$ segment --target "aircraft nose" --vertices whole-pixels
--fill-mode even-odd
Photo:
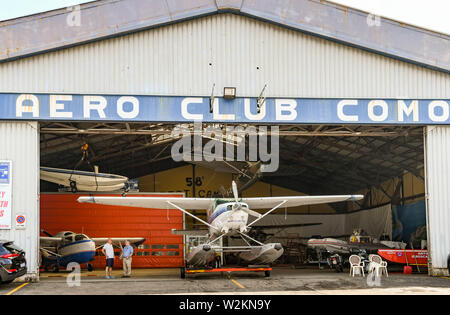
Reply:
[[[204,252],[205,251],[207,251],[211,250],[211,246],[207,244],[206,243],[203,247]]]

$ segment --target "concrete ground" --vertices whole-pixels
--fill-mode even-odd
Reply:
[[[254,294],[260,295],[277,294],[409,294],[443,294],[450,295],[450,277],[430,277],[425,274],[404,275],[400,273],[390,273],[388,277],[383,276],[379,286],[370,286],[367,282],[367,278],[357,277],[352,278],[346,273],[339,273],[329,270],[319,270],[315,268],[309,268],[296,269],[289,267],[280,267],[273,270],[270,278],[266,278],[263,273],[235,273],[228,277],[226,273],[222,274],[204,274],[190,275],[185,279],[180,278],[179,269],[135,269],[131,278],[122,279],[120,270],[114,270],[115,279],[104,279],[104,274],[102,270],[97,270],[92,272],[82,271],[80,282],[80,286],[69,287],[67,283],[67,277],[72,278],[68,273],[42,273],[39,283],[14,283],[6,285],[0,285],[0,295],[8,294],[21,295],[44,295],[48,294],[71,295],[119,294],[123,295],[132,294],[136,295],[147,294]]]

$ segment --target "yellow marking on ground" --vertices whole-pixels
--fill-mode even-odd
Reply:
[[[238,282],[233,279],[231,279],[232,282],[236,284],[236,285],[242,289],[245,289],[245,286],[244,286]]]
[[[450,279],[450,277],[440,277],[446,279]]]
[[[29,284],[27,281],[26,283],[24,283],[11,291],[6,294],[6,295],[10,295],[14,293],[23,287]]]
[[[70,275],[68,274],[66,274],[52,275],[40,274],[40,278],[66,278]],[[85,277],[98,277],[98,275],[96,274],[85,274],[81,273],[80,275],[82,278]]]

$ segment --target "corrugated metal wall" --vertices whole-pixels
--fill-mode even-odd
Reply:
[[[0,92],[31,92],[62,93],[183,95],[207,96],[211,94],[212,84],[216,84],[216,95],[221,95],[224,86],[236,86],[238,96],[258,96],[267,82],[266,96],[280,97],[355,98],[449,98],[450,75],[399,61],[300,33],[250,18],[229,14],[220,14],[112,39],[101,41],[11,62],[0,65]]]
[[[450,256],[450,196],[449,192],[450,182],[450,163],[449,159],[450,153],[450,126],[430,126],[425,129],[425,149],[427,214],[428,235],[429,249],[431,268],[429,269],[431,274],[436,276],[449,275],[447,261]]]
[[[0,122],[0,159],[8,160],[12,161],[13,184],[12,191],[12,221],[15,220],[15,214],[21,213],[26,215],[26,226],[24,230],[16,230],[14,222],[12,222],[12,230],[0,230],[0,239],[5,240],[14,240],[17,245],[23,248],[26,252],[26,257],[28,265],[28,272],[33,278],[38,274],[38,250],[39,220],[39,151],[38,123],[34,122]]]

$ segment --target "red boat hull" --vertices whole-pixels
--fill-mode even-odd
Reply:
[[[411,265],[428,266],[428,250],[411,250],[383,249],[379,249],[378,254],[384,259],[392,263],[396,263],[400,264]]]

